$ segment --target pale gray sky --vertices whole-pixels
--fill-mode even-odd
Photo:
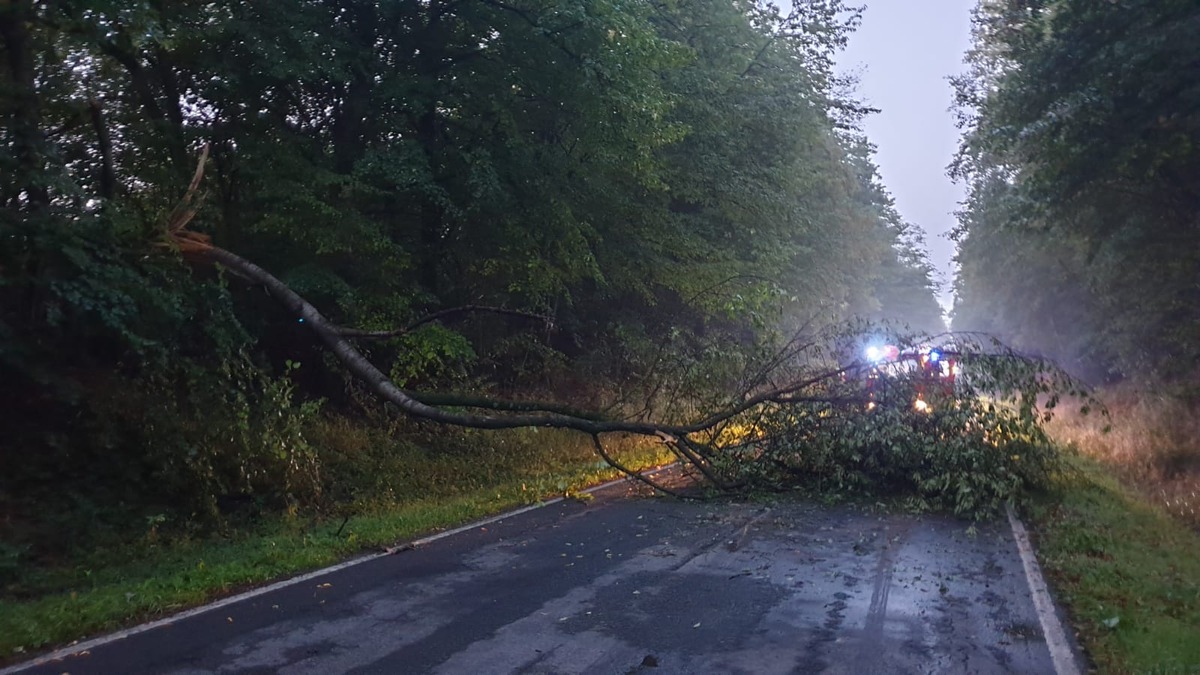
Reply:
[[[846,50],[838,60],[841,72],[860,72],[859,96],[866,103],[883,111],[866,119],[866,135],[877,147],[876,161],[884,184],[894,197],[900,216],[926,230],[930,260],[946,282],[939,299],[945,309],[951,305],[952,259],[955,245],[945,235],[955,224],[954,212],[964,197],[963,187],[952,183],[945,173],[957,146],[958,134],[951,111],[952,93],[947,77],[965,71],[962,58],[970,43],[970,15],[975,3],[971,0],[869,0],[860,29],[851,37]]]

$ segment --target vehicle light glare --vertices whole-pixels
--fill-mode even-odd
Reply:
[[[930,407],[928,403],[923,400],[918,398],[914,403],[914,408],[919,412],[925,413],[930,411]]]
[[[883,354],[881,349],[876,346],[869,346],[866,350],[866,358],[872,362],[877,362],[882,358]]]
[[[940,360],[941,354],[937,349],[929,351],[928,357],[931,362],[937,362]]]

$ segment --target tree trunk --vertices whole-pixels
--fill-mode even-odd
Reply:
[[[102,198],[109,200],[115,196],[116,184],[111,136],[103,115],[101,104],[95,99],[90,99],[89,104],[89,112],[95,133],[97,137],[97,147],[100,155],[101,163],[99,181],[99,191]]]
[[[138,57],[112,40],[104,40],[100,44],[101,51],[113,58],[124,67],[130,78],[130,84],[146,115],[154,125],[160,128],[167,140],[167,148],[172,164],[172,168],[182,179],[186,179],[190,167],[190,163],[183,137],[182,116],[178,99],[163,103],[155,91],[149,74]]]
[[[356,70],[353,80],[347,85],[339,111],[332,128],[332,135],[334,158],[334,168],[337,173],[347,175],[351,173],[365,151],[365,123],[373,88],[373,82],[370,74]]]
[[[420,208],[420,238],[421,252],[419,272],[421,284],[429,293],[435,296],[439,295],[441,264],[443,255],[444,225],[444,208],[427,194],[422,200]],[[425,150],[436,183],[438,176],[438,161],[440,153],[440,131],[435,110],[430,110],[421,116],[418,126],[418,137]]]
[[[43,149],[44,137],[41,128],[41,111],[36,87],[33,42],[30,26],[35,16],[31,0],[10,0],[0,5],[0,37],[4,44],[12,92],[7,105],[13,137],[13,146],[18,165],[18,193],[11,196],[19,205],[21,191],[25,194],[29,204],[36,211],[49,205],[50,197],[45,172]]]

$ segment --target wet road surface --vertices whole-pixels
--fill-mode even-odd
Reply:
[[[624,483],[588,504],[564,501],[140,633],[29,671],[52,673],[747,673],[1054,673],[1011,533],[1003,520],[967,532],[968,523],[942,517],[871,513],[852,507],[825,507],[786,501],[770,503],[690,502],[633,495],[638,492]]]

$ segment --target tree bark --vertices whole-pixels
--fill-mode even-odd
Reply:
[[[412,393],[399,387],[360,352],[348,336],[372,336],[367,332],[351,330],[329,322],[314,306],[280,280],[259,266],[225,249],[213,245],[209,237],[185,229],[198,207],[198,192],[209,150],[205,145],[189,188],[170,216],[164,233],[169,243],[186,256],[222,266],[238,277],[262,286],[281,305],[301,322],[308,326],[352,375],[367,385],[371,391],[409,416],[434,422],[477,429],[508,429],[533,427],[569,429],[592,435],[598,453],[606,462],[630,475],[635,474],[614,460],[603,447],[599,437],[610,432],[658,437],[717,486],[726,489],[739,487],[721,478],[709,460],[713,449],[688,437],[701,432],[713,432],[714,428],[764,404],[788,402],[795,403],[818,399],[805,397],[802,392],[816,384],[838,377],[856,366],[825,372],[751,395],[750,391],[742,392],[741,402],[712,413],[700,420],[689,424],[664,424],[607,418],[604,414],[576,410],[554,404],[518,403],[479,398]],[[466,307],[444,310],[412,323],[411,327],[473,309]],[[483,414],[461,411],[462,407],[495,411],[500,414]],[[644,478],[638,478],[663,491],[670,491]]]
[[[189,248],[192,253],[227,268],[238,276],[262,285],[270,295],[300,321],[312,329],[348,371],[367,385],[369,389],[408,415],[436,422],[481,429],[508,429],[524,427],[542,427],[570,429],[594,435],[619,432],[668,438],[671,443],[677,438],[704,431],[765,403],[780,401],[795,403],[807,400],[796,393],[818,383],[839,376],[845,369],[821,374],[751,396],[746,396],[743,401],[690,424],[661,424],[607,419],[600,414],[586,416],[543,410],[531,410],[511,415],[483,415],[443,409],[424,403],[415,395],[400,388],[362,354],[343,334],[344,329],[330,322],[312,305],[281,281],[257,265],[233,253],[205,242]],[[507,406],[494,403],[486,407],[502,410]],[[693,454],[696,447],[694,443],[688,448]]]

